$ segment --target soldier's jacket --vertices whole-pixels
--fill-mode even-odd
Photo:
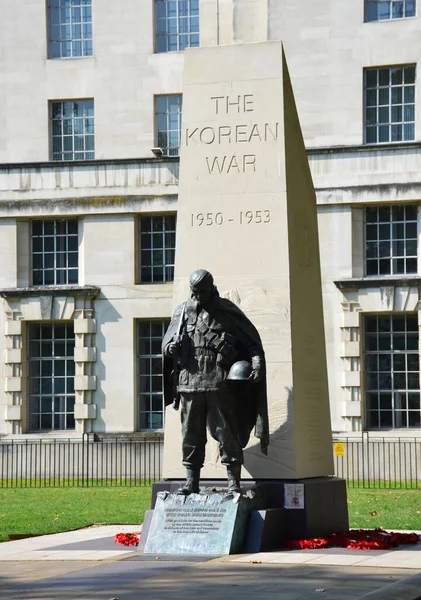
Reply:
[[[195,392],[214,391],[220,388],[223,384],[233,363],[240,357],[251,362],[254,356],[262,356],[262,352],[251,339],[243,334],[231,319],[222,311],[217,310],[211,315],[206,310],[198,308],[197,303],[189,300],[186,304],[182,328],[181,345],[179,359],[180,370],[178,384],[178,392]]]
[[[173,367],[173,358],[168,355],[168,346],[176,341],[180,318],[184,310],[181,332],[181,349],[178,356],[178,392],[183,393],[215,391],[222,387],[232,364],[239,360],[246,360],[253,363],[255,358],[259,360],[264,370],[264,353],[259,334],[254,326],[240,309],[233,302],[220,297],[215,287],[214,297],[207,311],[200,307],[195,299],[191,298],[177,308],[163,340],[162,348],[164,360],[164,396],[167,404],[173,401],[170,373]],[[260,438],[263,452],[268,444],[268,430],[266,384],[266,376],[260,384],[251,384],[253,391],[253,398],[248,402],[250,410],[245,428],[248,432],[243,437],[248,440],[252,427],[256,425],[255,435]]]

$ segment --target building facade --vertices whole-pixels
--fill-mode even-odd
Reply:
[[[4,4],[0,13],[0,427],[1,437],[107,435],[159,435],[163,426],[160,344],[171,313],[176,225],[184,50],[189,47],[283,40],[317,196],[332,428],[343,435],[368,430],[380,435],[421,436],[419,319],[421,188],[421,121],[417,102],[421,94],[418,65],[421,54],[421,20],[416,0],[124,0],[116,4],[98,0],[26,0]]]

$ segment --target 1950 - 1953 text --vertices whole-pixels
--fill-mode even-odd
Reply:
[[[235,214],[227,215],[221,212],[191,213],[191,227],[197,227],[220,226],[227,223],[233,223],[242,225],[259,224],[266,224],[271,222],[271,210],[248,210],[246,211],[240,211]]]

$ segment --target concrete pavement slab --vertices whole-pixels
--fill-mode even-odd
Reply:
[[[114,546],[114,535],[119,532],[140,530],[136,525],[117,525],[92,528],[0,544],[0,598],[11,600],[106,600],[115,597],[121,600],[160,600],[167,598],[174,600],[219,600],[228,596],[232,600],[324,600],[360,600],[368,594],[379,593],[371,600],[418,600],[421,596],[421,545],[405,546],[386,551],[361,551],[336,548],[324,550],[281,551],[243,556],[225,556],[220,558],[201,556],[144,555],[136,549]]]

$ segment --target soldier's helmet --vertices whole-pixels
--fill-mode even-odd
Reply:
[[[252,366],[246,361],[236,361],[231,367],[227,377],[228,380],[241,381],[247,381],[252,373]]]
[[[195,271],[190,275],[190,288],[198,288],[202,289],[207,288],[212,288],[214,282],[212,274],[208,271],[204,269],[199,269]]]

